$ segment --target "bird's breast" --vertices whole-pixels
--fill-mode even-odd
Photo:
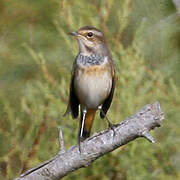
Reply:
[[[103,102],[108,96],[110,92],[112,84],[112,78],[110,66],[107,64],[102,64],[104,65],[85,66],[84,67],[80,66],[76,68],[76,70],[74,82],[75,90],[81,104],[87,107],[88,108],[96,108],[103,103]]]

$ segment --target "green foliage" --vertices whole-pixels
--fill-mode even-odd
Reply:
[[[11,179],[19,175],[23,169],[28,169],[55,155],[59,151],[57,126],[62,126],[64,132],[66,149],[77,143],[78,120],[73,120],[69,117],[62,116],[66,108],[72,63],[78,51],[75,40],[68,36],[67,32],[75,30],[84,25],[93,25],[105,32],[116,65],[117,79],[117,86],[113,103],[108,114],[109,118],[115,123],[119,123],[125,118],[131,115],[144,105],[158,100],[161,104],[166,117],[162,128],[156,129],[152,134],[157,139],[157,144],[152,144],[143,139],[138,139],[110,153],[99,159],[90,166],[72,173],[63,179],[93,179],[106,180],[110,179],[119,180],[141,180],[148,179],[167,180],[180,178],[180,153],[177,149],[180,145],[179,138],[180,125],[179,121],[180,115],[180,83],[179,78],[180,60],[180,22],[174,6],[172,0],[131,0],[85,1],[81,0],[25,1],[9,1],[1,0],[0,5],[0,23],[1,27],[0,46],[0,179]],[[93,132],[97,132],[108,127],[97,115],[93,127]]]

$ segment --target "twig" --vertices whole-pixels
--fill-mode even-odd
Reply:
[[[59,131],[59,140],[60,150],[59,154],[61,154],[65,152],[64,142],[63,133],[61,127],[58,127]]]

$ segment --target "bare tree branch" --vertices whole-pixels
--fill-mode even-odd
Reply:
[[[113,131],[112,129],[106,130],[96,134],[82,142],[81,147],[81,154],[78,146],[73,146],[66,151],[62,150],[56,156],[50,160],[45,162],[37,167],[30,170],[21,175],[18,179],[17,177],[16,180],[57,180],[67,175],[67,174],[80,168],[89,166],[93,161],[109,152],[110,152],[121,146],[126,144],[131,141],[139,137],[145,137],[149,141],[154,143],[155,141],[149,133],[149,131],[154,129],[156,127],[160,127],[161,123],[164,118],[164,114],[161,110],[160,105],[157,101],[151,105],[149,104],[145,106],[132,116],[124,120],[122,123],[115,125]],[[63,144],[63,139],[62,132],[60,132],[60,143]]]

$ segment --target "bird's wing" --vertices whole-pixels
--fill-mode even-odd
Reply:
[[[74,63],[72,71],[71,81],[70,85],[69,100],[68,104],[67,109],[64,115],[65,116],[70,113],[71,113],[72,117],[73,118],[77,118],[79,114],[79,102],[78,98],[75,93],[74,82],[75,67],[75,63]]]
[[[112,85],[110,93],[108,97],[107,97],[102,105],[102,111],[104,112],[100,112],[100,117],[103,118],[104,118],[110,106],[112,101],[115,88],[116,81],[115,72],[114,68],[112,67]],[[112,64],[113,67],[115,65]]]

